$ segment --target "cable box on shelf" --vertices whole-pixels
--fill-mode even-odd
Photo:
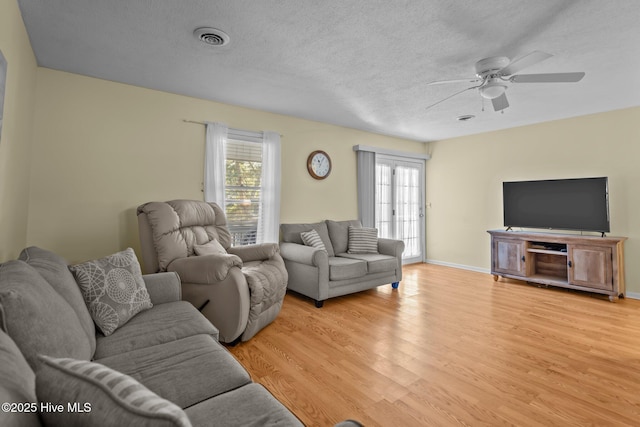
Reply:
[[[530,243],[530,247],[535,249],[539,249],[551,251],[566,252],[567,250],[567,245],[563,243],[540,242],[532,241]]]

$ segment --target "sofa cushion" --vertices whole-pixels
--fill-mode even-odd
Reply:
[[[218,339],[218,330],[191,304],[185,301],[178,301],[155,305],[152,309],[140,313],[133,318],[125,325],[107,337],[98,332],[95,358],[98,359],[139,349],[182,339],[197,334],[208,334],[214,339]]]
[[[316,230],[310,230],[305,232],[301,232],[301,238],[304,244],[307,246],[313,247],[327,252],[327,250],[321,238]]]
[[[34,371],[39,364],[37,354],[44,354],[56,357],[70,357],[78,359],[90,359],[93,354],[90,344],[74,310],[46,281],[33,267],[20,260],[13,260],[0,265],[0,326],[15,342]]]
[[[201,245],[195,245],[193,246],[195,254],[198,256],[216,254],[227,254],[227,252],[223,246],[215,239],[214,239],[209,242],[205,244]]]
[[[184,408],[198,403],[211,397],[249,383],[251,379],[246,371],[226,349],[209,336],[202,334],[155,346],[141,349],[98,360],[96,361],[130,376],[143,384],[152,391]]]
[[[39,409],[36,396],[35,387],[35,375],[29,366],[27,362],[14,342],[7,334],[0,330],[0,402],[5,403],[16,403],[32,405],[37,405],[27,407],[30,409]],[[12,412],[3,410],[0,414],[0,426],[22,426],[27,427],[36,426],[40,426],[37,412],[19,411]]]
[[[100,259],[89,261],[69,267],[75,277],[93,320],[105,336],[108,336],[138,313],[153,307],[142,276],[141,269],[133,249],[129,248],[122,251]]]
[[[392,256],[380,254],[353,254],[343,253],[338,255],[339,257],[343,257],[351,259],[356,259],[365,261],[367,265],[367,271],[370,275],[372,273],[387,272],[392,273],[398,268],[398,259]]]
[[[329,257],[329,280],[333,281],[351,279],[361,277],[367,274],[367,265],[365,261],[356,259],[352,259],[341,257]]]
[[[346,253],[348,249],[348,240],[349,236],[348,231],[349,226],[358,227],[362,227],[362,223],[358,220],[336,221],[330,220],[326,220],[329,236],[333,245],[334,252],[335,254]]]
[[[331,257],[335,255],[329,235],[327,226],[325,222],[318,222],[320,223],[302,224],[281,224],[280,228],[281,232],[282,241],[300,244],[304,244],[300,235],[300,233],[314,229],[317,231],[324,244],[328,254]]]
[[[374,228],[357,227],[349,226],[348,229],[348,248],[347,252],[351,254],[357,254],[378,253],[378,238],[377,240],[378,230]]]
[[[95,325],[84,301],[78,285],[68,267],[68,262],[59,255],[44,249],[33,246],[24,249],[20,254],[19,259],[24,261],[36,269],[40,274],[54,289],[59,294],[65,299],[73,309],[78,317],[80,323],[86,334],[90,344],[92,353],[95,351],[95,336],[96,330]]]
[[[111,426],[115,427],[128,426],[155,426],[188,427],[192,425],[183,410],[175,404],[158,396],[132,378],[98,363],[67,358],[59,359],[41,356],[42,366],[36,378],[36,390],[39,401],[63,406],[63,411],[42,411],[41,415],[45,424],[51,426]],[[68,405],[74,405],[83,411],[68,411]]]
[[[274,426],[301,427],[305,425],[291,413],[262,386],[256,383],[252,383],[207,400],[186,409],[185,411],[194,425],[223,425],[227,427],[251,427]],[[216,419],[218,423],[211,421]]]

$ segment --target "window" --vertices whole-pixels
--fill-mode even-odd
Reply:
[[[281,172],[280,149],[280,134],[273,131],[255,132],[232,129],[222,123],[206,122],[205,164],[204,169],[204,197],[207,202],[214,202],[225,210],[228,227],[233,237],[232,245],[243,245],[257,243],[278,242],[279,228]]]
[[[252,244],[256,243],[258,222],[260,212],[262,161],[262,143],[238,139],[232,139],[231,131],[226,144],[226,152],[225,167],[226,171],[225,188],[225,205],[228,227],[232,234],[232,246]],[[240,136],[234,134],[236,138]]]

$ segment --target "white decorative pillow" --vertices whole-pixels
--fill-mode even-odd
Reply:
[[[371,253],[378,254],[378,230],[374,228],[348,226],[348,254],[364,254]]]
[[[209,242],[203,245],[194,245],[194,252],[199,256],[205,255],[220,254],[227,254],[227,252],[223,246],[215,239],[214,239]]]
[[[305,232],[301,232],[300,235],[303,242],[306,246],[314,247],[327,252],[327,250],[320,236],[316,230],[312,228],[312,230]]]
[[[185,412],[175,404],[157,395],[131,377],[98,363],[67,358],[55,358],[39,355],[41,366],[36,375],[36,394],[39,401],[52,405],[62,405],[63,411],[44,411],[40,413],[44,425],[120,427],[124,426],[165,427],[190,427],[191,424]]]
[[[75,265],[69,267],[79,286],[92,318],[104,335],[108,336],[138,313],[152,307],[149,294],[146,289],[139,264],[133,249],[129,248],[121,252],[99,259]]]

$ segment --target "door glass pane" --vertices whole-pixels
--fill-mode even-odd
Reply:
[[[392,217],[393,202],[392,197],[392,165],[383,163],[376,163],[376,169],[375,210],[375,215],[376,227],[378,230],[378,236],[384,238],[393,238]]]
[[[396,201],[395,205],[396,213],[396,238],[405,241],[405,250],[403,254],[405,258],[420,256],[421,252],[420,225],[420,171],[416,166],[403,165],[397,164],[395,171],[395,187]]]

